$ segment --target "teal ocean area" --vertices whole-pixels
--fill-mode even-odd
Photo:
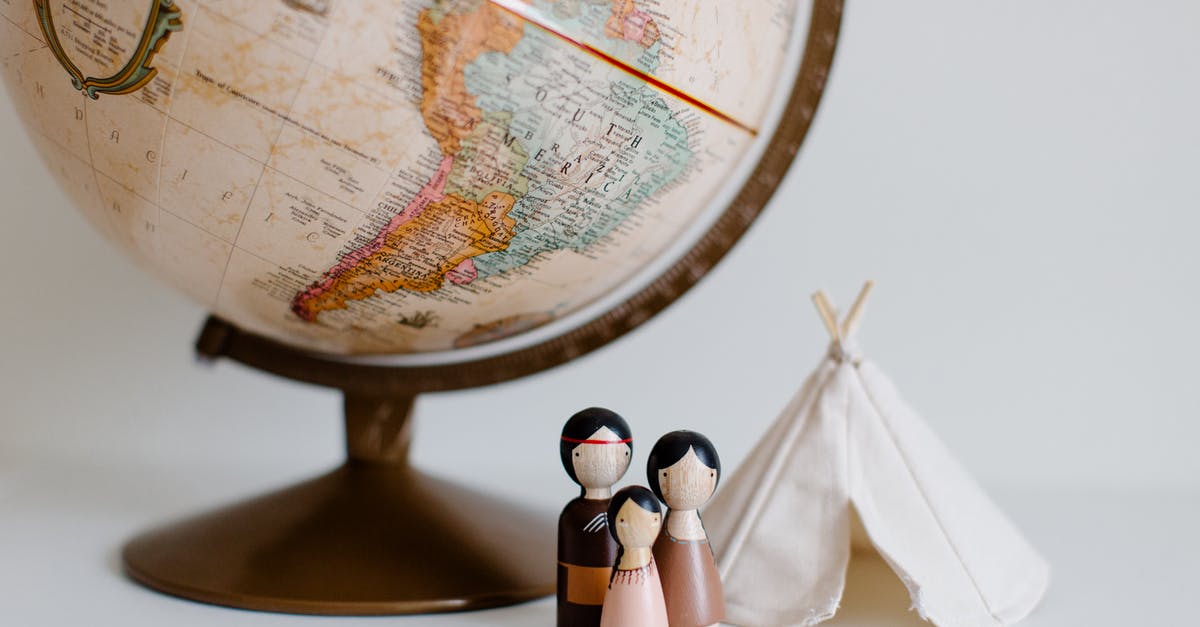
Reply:
[[[508,128],[496,130],[510,150],[523,156],[520,177],[528,185],[508,215],[516,221],[515,234],[506,249],[473,258],[480,279],[522,268],[539,254],[568,249],[583,253],[622,224],[658,191],[682,177],[693,156],[686,127],[677,119],[660,93],[632,74],[585,55],[535,26],[526,25],[523,38],[510,53],[485,53],[465,69],[467,87],[477,102],[490,120],[506,120]],[[579,24],[603,32],[603,18],[607,11],[593,9],[579,13]],[[657,53],[639,45],[640,58],[657,60]],[[497,173],[497,180],[514,173]]]

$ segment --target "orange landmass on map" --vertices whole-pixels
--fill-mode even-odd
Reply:
[[[482,120],[482,113],[465,84],[464,68],[484,52],[510,52],[524,34],[522,22],[488,2],[480,2],[466,12],[449,11],[438,18],[428,9],[420,14],[417,25],[422,44],[422,117],[431,136],[437,141],[444,158],[437,172],[403,212],[393,217],[371,241],[346,253],[321,279],[294,297],[291,310],[302,319],[314,323],[321,312],[346,308],[348,301],[366,299],[378,291],[391,292],[402,289],[420,292],[434,291],[443,285],[449,272],[475,256],[504,249],[512,238],[515,221],[507,217],[515,202],[514,196],[500,192],[490,193],[479,202],[454,194],[442,195],[462,142]]]
[[[468,259],[486,253],[504,249],[512,237],[516,221],[508,216],[515,202],[514,196],[501,192],[493,192],[478,203],[451,193],[429,205],[417,216],[388,234],[378,250],[355,265],[344,270],[322,291],[304,300],[302,305],[307,319],[315,319],[320,312],[345,308],[348,301],[366,299],[378,291],[391,292],[402,289],[420,292],[435,291],[443,285],[446,274]]]
[[[605,25],[605,33],[608,37],[622,39],[635,42],[647,48],[660,38],[660,34],[657,24],[648,13],[637,8],[633,0],[613,0],[612,12]]]
[[[464,68],[481,54],[487,52],[509,53],[523,35],[522,24],[518,19],[487,2],[481,2],[475,10],[462,13],[447,13],[436,21],[428,10],[422,12],[417,24],[421,39],[423,61],[421,74],[423,90],[421,110],[427,128],[439,145],[444,155],[453,155],[459,152],[462,138],[468,136],[483,117],[465,83]]]

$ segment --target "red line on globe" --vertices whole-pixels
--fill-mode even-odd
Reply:
[[[721,120],[739,128],[752,135],[757,135],[757,131],[748,125],[691,95],[604,52],[586,43],[573,38],[553,28],[548,24],[537,19],[534,13],[521,7],[519,1],[505,0],[487,0],[498,8],[525,21],[571,45],[623,71],[632,75],[657,88],[672,95]]]

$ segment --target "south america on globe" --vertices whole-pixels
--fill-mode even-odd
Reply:
[[[505,340],[562,319],[619,290],[713,213],[713,200],[752,152],[793,59],[811,1],[759,0],[751,3],[675,0],[12,0],[0,3],[0,74],[32,140],[70,198],[100,233],[219,316],[248,331],[312,351],[340,354],[438,353]]]

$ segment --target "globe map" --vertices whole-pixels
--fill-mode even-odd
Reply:
[[[142,264],[220,316],[252,332],[309,350],[339,354],[439,352],[486,344],[548,325],[615,291],[664,254],[712,210],[711,205],[767,129],[773,101],[790,84],[811,3],[798,0],[139,0],[0,0],[0,65],[9,94],[46,163],[90,224]]]

